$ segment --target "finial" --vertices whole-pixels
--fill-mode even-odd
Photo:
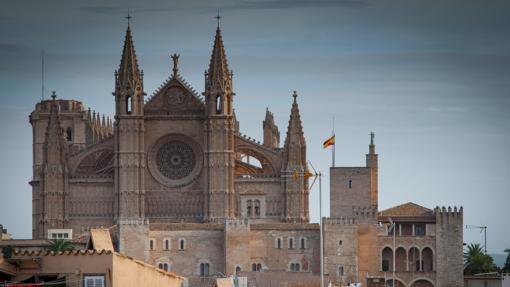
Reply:
[[[124,18],[128,20],[128,29],[130,26],[130,19],[133,17],[130,15],[130,11],[128,8],[127,16]]]
[[[371,140],[370,144],[373,145],[374,145],[374,139],[375,133],[373,132],[370,133],[371,139]]]
[[[215,17],[213,17],[217,19],[217,28],[219,29],[220,24],[220,20],[222,17],[220,15],[219,9],[218,7],[217,16]]]
[[[293,93],[293,95],[292,95],[294,99],[295,102],[298,95],[296,90],[294,90]]]
[[[52,93],[51,97],[54,101],[56,99],[57,95],[56,96],[56,91],[52,91]]]
[[[174,54],[171,55],[171,57],[173,61],[173,76],[176,77],[178,73],[178,65],[179,55],[174,53]]]

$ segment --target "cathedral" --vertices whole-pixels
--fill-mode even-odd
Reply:
[[[241,133],[234,109],[233,72],[229,69],[220,26],[216,29],[210,62],[206,72],[203,93],[199,94],[179,74],[179,55],[172,55],[173,72],[161,86],[148,97],[144,88],[144,75],[138,64],[131,28],[128,24],[119,68],[115,71],[113,98],[115,113],[113,120],[87,109],[82,102],[57,97],[39,102],[29,117],[33,128],[32,231],[34,239],[75,238],[93,228],[114,228],[116,251],[186,277],[188,286],[213,286],[215,277],[234,275],[246,277],[250,286],[318,286],[321,270],[320,233],[319,224],[309,223],[309,171],[307,166],[306,145],[296,91],[289,97],[290,115],[283,143],[271,112],[267,109],[263,124],[263,141],[259,142]],[[324,261],[325,280],[337,287],[360,281],[364,286],[462,286],[462,208],[426,208],[409,202],[383,211],[378,211],[378,157],[372,135],[365,167],[330,167],[331,216],[323,219]]]

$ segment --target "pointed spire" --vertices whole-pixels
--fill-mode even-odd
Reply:
[[[208,78],[208,84],[206,88],[210,90],[215,89],[223,91],[231,87],[230,86],[231,73],[228,68],[227,61],[220,28],[219,29],[219,25],[216,30],[214,45],[210,62],[209,69],[207,74]]]
[[[58,155],[60,152],[52,153],[52,151],[59,151],[65,148],[66,144],[63,130],[60,124],[59,105],[57,101],[55,91],[52,94],[52,100],[50,106],[50,111],[45,137],[45,149],[47,153],[45,159],[47,164],[60,164],[62,159],[57,157],[51,155]]]
[[[288,127],[284,148],[285,148],[287,167],[288,170],[292,168],[292,166],[302,166],[304,169],[306,166],[306,145],[299,109],[297,102],[297,93],[295,90],[293,93],[293,101]]]
[[[123,50],[122,54],[121,61],[117,75],[118,82],[122,88],[129,88],[133,89],[137,84],[141,83],[141,74],[139,70],[131,31],[129,23],[128,25],[125,37]],[[130,16],[127,17],[130,19]]]

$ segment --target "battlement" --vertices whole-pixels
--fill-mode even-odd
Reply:
[[[84,111],[85,110],[84,106],[82,102],[76,100],[56,99],[54,100],[48,100],[44,100],[36,104],[36,106],[34,112],[43,113],[47,113],[49,114],[51,106],[53,103],[55,100],[55,102],[59,108],[60,113],[80,113]]]
[[[462,224],[463,216],[463,207],[457,208],[456,206],[452,208],[453,207],[441,207],[441,209],[438,205],[434,210],[434,213],[436,217],[436,224],[453,224],[458,223]]]
[[[353,217],[358,219],[365,220],[376,220],[378,217],[378,212],[376,208],[360,206],[357,206],[352,208]]]
[[[337,218],[323,218],[323,223],[326,225],[354,225],[356,221],[355,218],[351,217],[341,217]]]

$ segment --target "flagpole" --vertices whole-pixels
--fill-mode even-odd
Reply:
[[[322,207],[322,189],[321,178],[321,174],[320,170],[318,174],[319,180],[319,203],[320,223],[320,274],[321,278],[320,287],[324,287],[324,258],[323,233],[323,228]]]
[[[332,136],[334,139],[332,150],[332,167],[335,167],[335,157],[336,141],[334,129],[334,125],[335,119],[333,114],[332,131]]]

